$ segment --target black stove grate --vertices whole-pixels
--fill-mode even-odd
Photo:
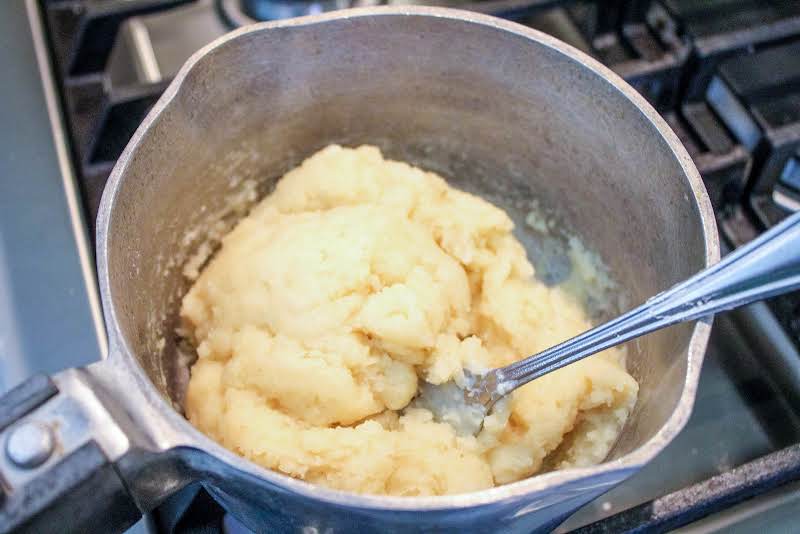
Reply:
[[[800,61],[800,3],[775,0],[494,0],[462,2],[444,0],[448,5],[500,16],[552,33],[598,58],[634,86],[661,112],[687,148],[704,179],[727,242],[736,247],[778,222],[800,204]],[[166,88],[174,71],[152,73],[140,64],[134,73],[117,71],[117,59],[130,53],[124,28],[137,20],[153,20],[152,31],[158,31],[157,17],[175,16],[170,22],[162,21],[160,27],[178,31],[183,16],[215,20],[215,31],[224,31],[244,15],[224,16],[230,9],[238,9],[238,0],[39,0],[75,167],[91,237],[102,191],[113,165],[144,116]],[[794,446],[587,527],[586,531],[662,530],[683,524],[800,476],[800,450]],[[153,518],[160,532],[220,532],[223,512],[201,488],[172,498]],[[800,349],[800,293],[772,299],[768,305],[796,347]],[[561,22],[557,31],[552,24],[554,15]],[[780,376],[778,367],[768,370]]]
[[[586,534],[638,532],[666,532],[688,524],[767,492],[800,478],[800,443],[742,465],[722,474],[589,525],[575,530],[575,534]]]
[[[118,36],[121,24],[130,18],[172,9],[188,3],[192,0],[40,0],[47,27],[46,33],[54,69],[59,82],[64,113],[70,138],[70,144],[92,239],[94,235],[96,217],[103,189],[111,169],[138,125],[166,87],[167,82],[113,86],[108,83],[106,66]]]
[[[758,165],[758,193],[769,190],[784,172],[794,194],[800,191],[800,123],[797,79],[775,74],[785,70],[794,76],[799,67],[791,61],[800,39],[800,4],[781,2],[721,1],[693,3],[675,0],[616,0],[609,2],[589,0],[488,0],[455,5],[537,26],[536,16],[546,10],[562,10],[572,23],[584,49],[611,67],[669,117],[672,125],[681,133],[709,186],[716,208],[738,199],[750,175],[753,158]],[[110,170],[133,132],[169,82],[169,76],[152,81],[140,78],[118,80],[109,63],[116,46],[124,49],[120,29],[125,22],[138,17],[179,10],[188,5],[209,4],[209,9],[223,12],[236,4],[235,0],[41,0],[53,62],[59,80],[74,159],[92,232],[102,190]],[[752,206],[760,221],[771,220],[760,203]],[[773,69],[770,76],[764,76],[763,65],[780,60],[781,69]],[[731,92],[745,106],[731,106],[725,96]]]

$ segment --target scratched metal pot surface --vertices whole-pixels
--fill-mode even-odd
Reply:
[[[594,60],[543,33],[499,19],[454,10],[412,7],[362,9],[250,26],[227,35],[193,55],[152,110],[117,163],[104,194],[98,222],[99,277],[111,349],[108,359],[87,369],[57,374],[58,398],[80,392],[101,402],[85,403],[89,421],[104,416],[113,423],[88,425],[88,431],[113,463],[141,511],[149,509],[185,484],[200,480],[240,520],[255,531],[301,530],[305,532],[388,531],[493,531],[528,532],[556,524],[574,510],[626,478],[654,456],[680,431],[690,414],[710,324],[680,325],[649,336],[630,346],[629,369],[641,386],[638,403],[608,460],[599,466],[547,473],[501,487],[463,495],[407,498],[356,495],[318,487],[262,468],[221,447],[194,429],[180,414],[188,360],[173,333],[178,303],[187,286],[180,269],[217,221],[231,223],[244,212],[229,203],[251,179],[263,195],[283,173],[326,144],[379,144],[387,155],[439,172],[456,186],[485,196],[508,210],[520,228],[534,200],[602,257],[632,305],[717,261],[719,252],[712,211],[697,171],[676,137],[651,107],[628,85]],[[519,229],[530,254],[542,251],[541,241]]]

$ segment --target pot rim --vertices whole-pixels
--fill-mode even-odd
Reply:
[[[661,117],[644,98],[616,74],[588,55],[547,34],[519,24],[483,14],[448,8],[412,6],[383,6],[341,10],[323,14],[254,24],[232,31],[200,49],[189,58],[137,129],[112,170],[102,197],[97,224],[97,256],[100,291],[109,339],[111,363],[120,366],[133,377],[150,405],[175,434],[168,447],[197,449],[215,457],[245,474],[265,480],[282,489],[325,503],[369,510],[405,511],[409,512],[469,508],[506,500],[518,499],[535,492],[573,484],[590,478],[601,485],[620,480],[635,471],[664,449],[687,423],[693,406],[701,367],[711,328],[711,318],[695,322],[687,351],[687,372],[682,393],[672,414],[656,435],[635,450],[617,459],[589,467],[565,469],[537,475],[512,483],[470,493],[427,497],[402,497],[359,494],[326,488],[264,468],[228,450],[199,431],[164,399],[139,364],[119,327],[111,291],[108,267],[108,228],[119,188],[133,155],[150,128],[172,103],[190,72],[208,54],[243,36],[272,29],[310,26],[348,19],[394,16],[434,17],[487,27],[510,33],[545,46],[580,64],[608,82],[639,110],[665,140],[681,167],[692,191],[701,223],[705,248],[705,267],[719,261],[719,244],[714,214],[700,175],[681,142]],[[165,440],[155,436],[154,441],[164,444]]]

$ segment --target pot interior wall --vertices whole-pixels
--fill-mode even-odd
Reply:
[[[250,32],[211,50],[192,68],[176,95],[155,120],[129,159],[108,226],[108,261],[112,300],[123,336],[159,390],[180,410],[180,390],[186,378],[186,360],[178,357],[175,333],[177,304],[187,286],[179,267],[202,240],[211,220],[233,220],[241,214],[225,204],[248,179],[256,180],[263,195],[285,171],[328,143],[381,145],[386,154],[441,173],[458,187],[481,194],[510,211],[527,246],[532,242],[521,224],[535,200],[600,255],[633,305],[703,268],[705,253],[701,222],[695,199],[677,158],[646,116],[602,76],[542,42],[484,25],[443,18],[389,15],[343,19]],[[612,456],[628,453],[654,435],[668,419],[684,387],[691,326],[685,325],[646,337],[630,347],[629,368],[640,384],[640,400]]]

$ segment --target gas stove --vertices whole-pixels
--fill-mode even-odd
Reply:
[[[7,356],[0,365],[0,390],[5,390],[31,373],[85,364],[104,355],[105,343],[91,254],[97,210],[105,181],[131,135],[185,60],[199,48],[233,28],[259,20],[289,17],[347,7],[408,2],[389,0],[26,0],[0,6],[0,60],[14,75],[0,85],[1,101],[15,104],[2,109],[0,172],[5,177],[0,188],[0,348]],[[545,31],[598,58],[633,85],[660,111],[688,149],[707,185],[727,251],[741,245],[800,207],[800,30],[800,4],[778,0],[446,0],[422,3],[457,7],[499,16]],[[681,527],[692,532],[770,530],[791,532],[800,498],[800,295],[792,294],[717,317],[692,418],[678,438],[644,470],[571,517],[558,531],[663,531]],[[198,486],[175,495],[135,529],[160,533],[247,532]]]

